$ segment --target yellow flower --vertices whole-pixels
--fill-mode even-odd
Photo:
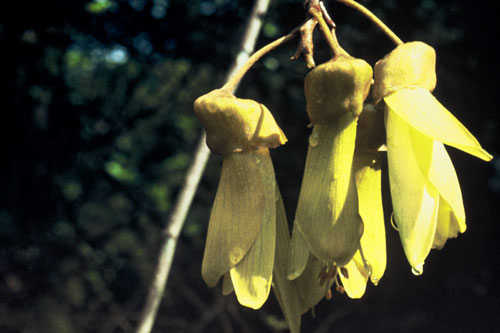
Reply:
[[[329,293],[330,286],[337,281],[337,268],[349,263],[360,246],[360,239],[363,232],[363,225],[358,209],[358,197],[352,165],[356,139],[357,122],[372,81],[372,69],[365,61],[347,56],[339,56],[331,61],[316,67],[305,78],[305,92],[309,119],[314,127],[309,140],[309,146],[291,241],[291,257],[288,279],[296,279],[301,298],[301,308],[303,312],[312,307]]]
[[[213,152],[222,155],[222,168],[220,181],[210,218],[202,267],[202,277],[209,286],[214,287],[223,276],[223,293],[228,294],[234,289],[238,300],[242,305],[256,309],[260,308],[267,298],[271,287],[276,243],[276,184],[274,171],[268,148],[276,147],[286,142],[286,138],[265,106],[251,100],[239,99],[224,90],[216,90],[197,99],[194,104],[194,111],[206,128],[207,136],[207,144]]]
[[[308,116],[313,126],[313,131],[309,139],[309,146],[299,199],[295,218],[291,244],[292,250],[289,272],[289,278],[294,279],[302,274],[308,261],[309,253],[324,263],[329,263],[336,266],[342,266],[348,263],[358,248],[363,226],[358,211],[357,197],[354,178],[351,172],[356,136],[357,120],[362,110],[363,102],[369,91],[372,78],[372,69],[365,61],[346,56],[341,56],[315,68],[305,78],[305,92]]]
[[[426,257],[432,248],[442,248],[448,238],[455,237],[466,229],[464,208],[458,179],[450,158],[443,144],[449,145],[487,161],[491,160],[492,156],[482,149],[478,141],[431,93],[436,84],[435,65],[435,51],[429,46],[420,42],[411,42],[399,46],[375,65],[374,74],[375,83],[373,93],[376,102],[383,100],[385,104],[385,110],[389,176],[394,215],[405,253],[414,273],[421,274]]]

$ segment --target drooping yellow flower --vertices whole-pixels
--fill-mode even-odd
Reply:
[[[348,264],[341,269],[339,275],[347,295],[352,298],[361,298],[365,292],[367,280],[371,280],[376,286],[385,272],[386,264],[386,251],[384,217],[382,202],[381,175],[381,155],[380,148],[383,144],[383,113],[378,111],[370,105],[365,107],[359,118],[355,152],[353,163],[353,169],[358,197],[359,212],[363,221],[364,231],[360,241],[360,248]]]
[[[303,312],[313,306],[323,298],[337,276],[337,268],[347,264],[359,248],[363,225],[358,209],[358,198],[352,166],[356,140],[357,122],[370,87],[372,78],[372,69],[365,61],[347,56],[340,56],[315,68],[305,78],[305,92],[308,116],[314,126],[309,141],[309,146],[291,241],[291,256],[288,278],[297,280],[301,295]]]
[[[324,263],[329,263],[336,266],[342,266],[348,263],[358,248],[363,226],[358,211],[358,203],[354,177],[351,172],[356,136],[357,120],[362,110],[364,100],[368,94],[372,78],[372,69],[365,61],[347,56],[340,56],[315,68],[305,78],[305,92],[308,116],[313,126],[313,131],[309,139],[309,146],[292,236],[292,251],[288,278],[295,279],[304,271],[310,254]]]
[[[493,157],[485,151],[474,137],[431,93],[436,84],[435,65],[435,51],[429,46],[420,42],[411,42],[399,46],[375,65],[374,74],[375,83],[373,93],[376,102],[383,100],[385,104],[385,110],[389,176],[394,215],[405,253],[415,274],[422,274],[424,261],[432,248],[442,248],[448,238],[455,237],[466,229],[463,202],[457,175],[443,144],[449,145],[487,161]]]
[[[214,153],[222,155],[222,170],[219,185],[210,218],[202,267],[202,277],[209,286],[214,287],[223,276],[223,293],[228,294],[234,289],[238,300],[242,305],[256,309],[260,308],[267,298],[271,287],[276,241],[276,184],[274,171],[268,148],[276,147],[286,142],[286,138],[267,108],[261,104],[251,100],[239,99],[224,90],[216,90],[197,99],[194,104],[195,113],[204,125],[207,133],[207,144]]]

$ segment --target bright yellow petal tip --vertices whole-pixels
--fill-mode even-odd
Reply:
[[[358,251],[350,262],[341,269],[340,270],[340,277],[341,281],[346,293],[350,298],[357,299],[361,298],[365,293],[367,281],[370,273],[366,271],[362,258],[359,251]]]
[[[493,157],[482,148],[478,141],[433,95],[425,88],[406,88],[398,90],[383,98],[388,107],[400,116],[404,121],[423,134],[443,143],[454,147],[489,162]]]

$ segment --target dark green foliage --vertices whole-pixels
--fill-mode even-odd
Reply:
[[[0,332],[130,332],[136,324],[157,256],[160,230],[178,192],[201,128],[191,109],[194,98],[220,86],[237,49],[253,1],[116,0],[30,1],[3,1],[0,12],[0,27],[2,97],[1,116],[2,152],[0,194]],[[389,332],[448,331],[492,331],[499,310],[496,236],[499,230],[494,211],[499,199],[500,170],[497,159],[488,165],[458,154],[453,155],[462,186],[469,225],[467,233],[448,244],[445,250],[430,256],[424,276],[412,278],[395,233],[388,232],[388,270],[379,287],[370,287],[362,302],[353,302],[340,295],[318,307],[316,321],[305,315],[304,332],[320,327],[342,332],[366,329]],[[497,94],[499,69],[492,45],[496,40],[494,10],[456,1],[370,1],[364,1],[405,40],[422,39],[436,48],[438,56],[438,98],[464,122],[489,152],[498,154]],[[220,160],[212,158],[187,220],[155,328],[159,332],[227,331],[278,331],[283,324],[276,301],[271,298],[260,313],[240,308],[232,297],[222,297],[219,290],[205,287],[199,273],[210,206],[215,195]],[[265,57],[244,79],[237,96],[259,100],[269,108],[289,138],[289,144],[272,152],[288,215],[293,217],[303,168],[308,133],[302,82],[307,70],[303,62],[289,62],[297,44],[291,44]],[[332,1],[326,3],[338,25],[339,40],[353,56],[365,59],[372,64],[393,46],[360,15]],[[262,45],[298,26],[303,21],[302,1],[273,1],[258,45]],[[317,64],[329,57],[325,47],[316,49]]]

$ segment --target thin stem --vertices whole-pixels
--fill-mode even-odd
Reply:
[[[237,86],[241,80],[251,67],[264,56],[271,51],[291,40],[296,35],[300,28],[293,29],[293,31],[286,35],[281,37],[274,41],[266,45],[254,53],[245,63],[229,80],[222,88],[223,89],[233,91]]]
[[[355,9],[364,15],[374,23],[380,29],[397,45],[404,44],[402,40],[384,23],[380,19],[364,6],[353,0],[334,0],[336,1],[345,4],[345,5]]]
[[[206,166],[210,153],[206,145],[206,133],[203,131],[194,154],[193,159],[184,179],[184,183],[161,234],[161,243],[154,275],[142,310],[136,333],[149,333],[153,326],[161,299],[163,295],[172,264],[178,239],[191,204]],[[262,25],[262,18],[267,11],[269,6],[270,0],[256,0],[246,27],[246,33],[242,39],[241,50],[237,55],[235,63],[227,76],[227,80],[235,75],[241,65],[248,57],[255,47],[256,40]],[[232,93],[237,87],[237,82],[231,86]]]
[[[205,140],[206,136],[203,131],[194,154],[194,158],[186,174],[183,186],[171,212],[166,226],[161,233],[161,243],[155,271],[141,315],[139,325],[136,331],[138,333],[146,333],[150,332],[155,320],[159,305],[164,292],[167,279],[171,268],[177,242],[179,236],[193,198],[209,157],[210,152],[206,146]]]
[[[335,37],[333,37],[332,32],[328,26],[325,20],[321,11],[315,7],[309,8],[309,12],[316,20],[319,24],[321,30],[334,56],[345,55],[347,56],[348,54],[340,45]]]

